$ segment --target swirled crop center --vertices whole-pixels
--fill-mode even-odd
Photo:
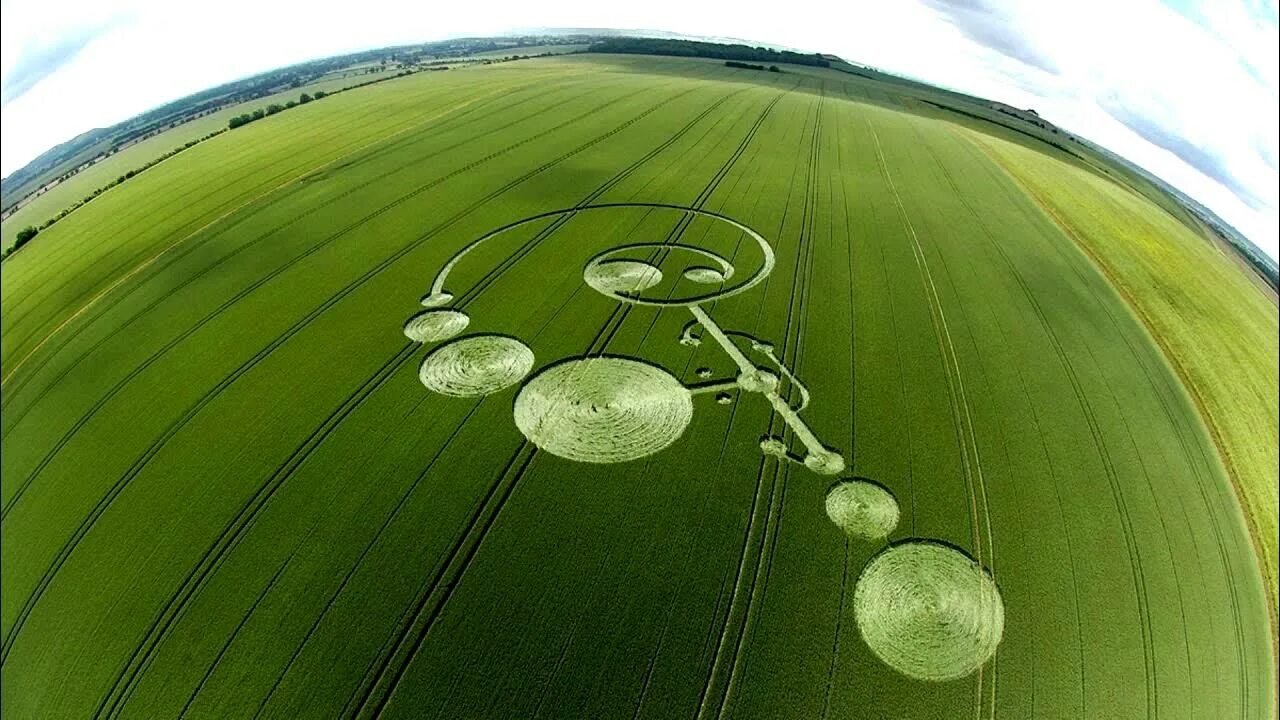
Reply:
[[[534,354],[525,344],[513,338],[499,335],[473,335],[442,345],[427,356],[420,367],[419,378],[428,389],[444,395],[463,397],[487,395],[513,385],[528,374],[534,364]]]
[[[470,318],[464,313],[452,310],[428,310],[411,317],[404,325],[403,332],[410,340],[421,343],[441,341],[455,336],[469,326]]]
[[[861,480],[845,480],[836,484],[828,491],[824,506],[831,521],[848,535],[868,539],[881,539],[887,537],[897,525],[899,518],[899,507],[893,496],[881,486]]]
[[[645,457],[664,449],[680,437],[692,418],[692,403],[689,391],[674,376],[662,369],[639,361],[616,357],[597,357],[573,360],[549,367],[527,382],[517,397],[514,408],[515,423],[524,435],[540,449],[571,460],[596,463],[617,463]]]
[[[971,558],[957,549],[931,542],[911,542],[890,547],[871,560],[857,581],[853,598],[855,618],[866,643],[881,660],[903,674],[920,680],[945,681],[970,675],[992,657],[1003,635],[1004,611],[1001,596],[992,578]]]

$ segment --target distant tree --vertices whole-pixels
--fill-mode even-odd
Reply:
[[[39,233],[39,229],[33,226],[27,226],[17,233],[16,239],[14,247],[16,248],[23,245],[29,241]]]
[[[284,110],[284,106],[279,104],[273,103],[266,108],[266,115],[273,115],[280,112]]]
[[[294,100],[290,100],[285,103],[285,108],[288,109],[298,106],[298,102]]]
[[[317,90],[314,95],[314,99],[318,100],[326,97],[328,93],[322,90]]]
[[[265,116],[265,111],[260,108],[253,111],[251,117],[252,120],[259,120]]]
[[[781,72],[780,68],[776,65],[770,65],[768,69],[769,72],[774,72],[776,73]]]
[[[305,104],[310,102],[314,99],[310,94],[306,93],[302,93],[299,99],[299,104]]]

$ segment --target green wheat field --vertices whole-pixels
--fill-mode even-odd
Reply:
[[[1094,156],[1009,127],[925,87],[814,67],[762,72],[701,60],[581,54],[417,74],[325,98],[207,140],[126,182],[55,224],[3,263],[0,670],[5,718],[1250,718],[1274,718],[1277,473],[1276,297],[1155,188]],[[899,573],[981,589],[962,622],[975,640],[953,663],[889,643],[931,643],[915,624],[900,633],[884,615],[898,601],[925,615],[951,602],[944,591],[921,601],[893,580]],[[640,291],[669,300],[751,279],[750,285],[694,306],[632,303]],[[771,369],[748,385],[727,346]],[[546,425],[571,400],[591,425]],[[456,253],[501,230],[462,256],[437,297],[432,282]],[[635,417],[595,398],[616,396],[649,414]]]

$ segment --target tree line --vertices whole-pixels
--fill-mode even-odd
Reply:
[[[781,62],[818,67],[830,67],[830,61],[817,54],[809,54],[736,44],[722,44],[698,41],[623,37],[603,40],[590,45],[586,51],[590,53],[608,53],[641,54],[684,57],[705,57],[723,60],[764,62],[775,63]]]

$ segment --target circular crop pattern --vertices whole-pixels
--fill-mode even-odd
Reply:
[[[464,313],[452,310],[428,310],[411,317],[406,323],[403,329],[405,336],[414,341],[421,343],[441,341],[453,337],[464,330],[469,324],[469,316]]]
[[[580,358],[552,366],[533,377],[521,390],[514,405],[514,421],[524,435],[540,449],[570,460],[597,463],[618,463],[645,457],[664,449],[680,437],[692,418],[692,403],[689,391],[673,376],[660,368],[634,360],[616,357]]]
[[[845,462],[843,456],[836,452],[829,450],[823,449],[810,452],[805,456],[804,461],[805,466],[814,472],[821,475],[837,475],[845,469]]]
[[[584,270],[584,282],[601,293],[634,294],[659,284],[662,280],[663,276],[659,268],[645,262],[630,260],[614,260],[606,262],[589,264]]]
[[[725,282],[732,273],[709,267],[704,267],[698,266],[687,269],[683,274],[685,278],[693,282],[703,284],[717,284]]]
[[[773,271],[776,260],[772,247],[757,231],[729,217],[701,209],[662,203],[605,203],[552,210],[530,216],[495,229],[476,239],[454,254],[436,274],[429,293],[422,301],[427,307],[437,307],[451,301],[452,295],[444,289],[454,268],[469,254],[485,243],[530,224],[567,216],[591,216],[620,210],[673,211],[691,219],[697,218],[725,225],[749,237],[759,254],[752,264],[755,269],[729,288],[722,285],[736,273],[728,259],[708,250],[680,243],[654,242],[635,243],[611,248],[592,258],[584,269],[584,279],[601,294],[626,303],[663,307],[689,306],[742,293],[757,285]],[[650,271],[618,281],[624,283],[621,290],[610,286],[615,280],[598,266],[620,262],[657,269],[647,263],[625,259],[622,255],[653,252],[691,254],[697,257],[697,265],[690,267],[684,276],[703,287],[699,295],[683,296],[642,297],[643,287],[635,289],[632,279],[651,287],[662,279],[660,271],[656,277]],[[626,273],[625,268],[614,269]]]
[[[845,480],[836,484],[828,491],[825,502],[826,512],[833,523],[850,536],[874,540],[882,539],[888,536],[897,525],[899,518],[899,507],[893,496],[884,488],[874,483],[860,480]]]
[[[427,388],[440,394],[459,397],[470,397],[486,395],[503,389],[519,381],[532,369],[534,358],[532,351],[518,339],[497,335],[473,335],[442,345],[427,356],[421,365],[419,375],[422,382]]]
[[[884,662],[908,677],[932,681],[946,681],[970,675],[992,657],[1001,639],[1004,622],[1003,602],[994,581],[973,559],[958,550],[936,543],[919,541],[892,546],[871,560],[856,583],[853,600],[855,617],[863,637],[870,649]]]
[[[592,258],[584,268],[584,278],[590,286],[602,294],[623,302],[662,307],[688,306],[736,294],[758,283],[771,268],[772,250],[763,249],[762,253],[767,259],[766,267],[758,271],[743,283],[732,288],[713,288],[709,286],[722,286],[733,273],[733,268],[729,261],[714,252],[682,243],[636,243],[610,249]],[[703,285],[702,294],[643,296],[644,287],[613,287],[610,283],[597,280],[609,265],[639,266],[630,272],[637,274],[647,267],[658,273],[658,278],[646,287],[653,287],[662,277],[657,267],[636,260],[624,259],[623,255],[656,252],[673,255],[693,255],[698,263],[712,263],[720,269],[705,264],[687,265],[682,276],[698,285]],[[669,259],[665,262],[676,262]]]

